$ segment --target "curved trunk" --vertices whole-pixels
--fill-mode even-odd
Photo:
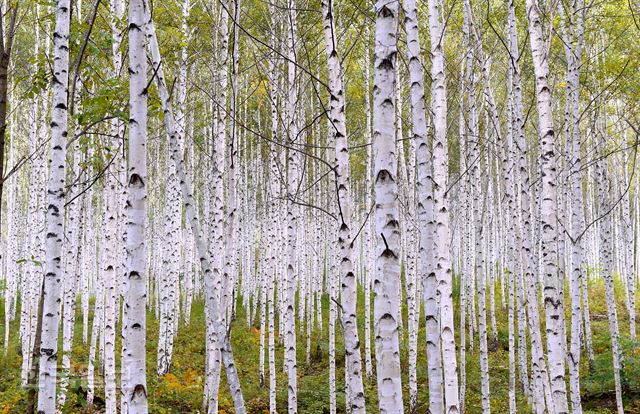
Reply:
[[[158,43],[153,22],[149,20],[147,29],[150,34],[149,41],[149,47],[152,55],[153,67],[164,114],[164,121],[169,139],[172,160],[175,164],[176,171],[180,185],[187,219],[193,233],[206,287],[206,308],[213,325],[212,331],[216,337],[216,345],[220,350],[223,363],[225,367],[229,389],[237,413],[245,413],[244,401],[227,331],[226,327],[222,319],[213,285],[213,278],[211,266],[211,260],[208,253],[206,243],[202,235],[197,215],[196,206],[191,183],[187,181],[177,137],[178,133],[168,91],[165,80],[160,57]]]

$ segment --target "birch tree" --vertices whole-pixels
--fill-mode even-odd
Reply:
[[[580,89],[580,70],[583,44],[584,40],[584,3],[576,1],[571,10],[565,11],[568,27],[563,27],[563,33],[565,41],[565,55],[567,59],[567,95],[569,99],[569,103],[571,122],[569,128],[571,132],[571,153],[570,157],[571,179],[571,229],[572,233],[569,237],[571,244],[571,274],[570,283],[572,315],[571,320],[571,339],[568,357],[570,380],[570,387],[571,407],[573,412],[578,414],[582,412],[580,392],[580,338],[582,330],[581,289],[584,268],[583,261],[583,244],[581,234],[584,228],[584,210],[582,188],[582,175],[581,144],[579,95]]]
[[[524,124],[524,113],[522,99],[522,87],[520,69],[518,61],[520,55],[519,51],[514,6],[514,2],[508,2],[508,26],[513,88],[512,86],[514,105],[513,126],[516,137],[515,142],[518,152],[518,158],[517,165],[519,170],[520,214],[519,233],[521,237],[520,254],[523,272],[521,283],[523,292],[521,303],[527,303],[528,321],[530,331],[532,372],[531,387],[532,399],[536,412],[541,413],[545,411],[545,404],[552,404],[548,385],[549,379],[543,352],[539,318],[538,303],[535,291],[533,269],[533,256],[530,203],[530,197],[528,189],[530,185],[527,164],[528,149],[525,137]],[[519,342],[524,338],[525,327],[522,326]],[[517,319],[524,320],[524,314]],[[524,360],[520,366],[526,367]],[[520,372],[526,372],[523,368]]]
[[[70,5],[68,0],[57,0],[55,7],[55,21],[53,53],[53,90],[51,124],[51,146],[49,176],[47,187],[47,224],[45,249],[46,257],[42,290],[43,299],[42,310],[42,328],[39,356],[40,361],[38,383],[39,390],[38,399],[38,412],[54,414],[56,407],[56,392],[58,337],[62,280],[62,269],[63,205],[65,194],[65,163],[67,140],[69,48]]]
[[[448,201],[446,192],[448,180],[448,153],[446,133],[447,113],[446,91],[444,67],[444,51],[443,47],[444,35],[443,12],[439,3],[434,0],[429,0],[428,5],[432,60],[431,73],[432,82],[431,93],[431,109],[433,116],[434,139],[433,144],[433,195],[435,215],[434,254],[436,266],[437,294],[440,300],[440,334],[443,364],[445,412],[450,413],[459,413],[459,394],[454,329],[452,293],[452,277],[451,260],[449,248],[449,222]]]
[[[287,123],[286,128],[288,149],[287,160],[287,195],[290,200],[286,206],[287,246],[286,253],[287,257],[285,289],[283,293],[285,298],[285,304],[283,320],[284,324],[285,360],[288,383],[288,413],[297,413],[297,359],[296,352],[297,348],[295,307],[296,283],[295,265],[297,252],[296,245],[296,238],[299,214],[298,207],[293,201],[297,196],[301,179],[301,154],[295,150],[295,146],[300,145],[301,138],[299,132],[297,105],[299,97],[298,88],[297,51],[297,12],[295,0],[288,0],[287,57],[287,86],[286,109]]]
[[[542,25],[537,3],[531,0],[527,0],[528,29],[531,41],[531,49],[536,80],[536,92],[538,115],[538,125],[541,149],[541,210],[542,228],[541,243],[542,249],[544,294],[549,372],[554,409],[557,414],[568,412],[565,376],[565,364],[560,325],[563,318],[561,303],[558,292],[558,282],[557,253],[557,216],[555,132],[553,122],[551,92],[548,83],[549,72],[547,42],[543,36]]]
[[[442,378],[442,366],[438,326],[439,314],[436,294],[436,277],[433,263],[434,255],[433,250],[434,224],[431,153],[427,139],[427,125],[426,104],[424,86],[424,74],[420,57],[420,37],[418,27],[418,16],[417,5],[414,0],[405,0],[403,4],[405,19],[405,28],[407,35],[407,48],[409,63],[409,78],[411,86],[411,110],[413,138],[416,143],[417,187],[417,211],[420,224],[420,244],[419,253],[420,273],[424,291],[424,303],[427,328],[427,346],[430,410],[435,413],[443,411]],[[411,411],[415,411],[416,395],[410,396]]]
[[[399,323],[397,319],[399,306],[400,260],[400,238],[397,175],[397,161],[395,153],[395,100],[397,61],[397,42],[399,7],[398,2],[388,3],[381,0],[376,2],[376,18],[373,105],[374,186],[375,196],[376,242],[376,270],[373,282],[374,290],[374,329],[379,408],[381,412],[403,412],[403,401],[401,380],[398,329]]]
[[[621,377],[621,352],[619,342],[619,334],[617,307],[616,308],[613,274],[613,264],[614,260],[611,248],[612,228],[612,217],[607,210],[611,208],[611,183],[608,173],[608,168],[606,160],[597,163],[597,171],[598,213],[602,220],[600,234],[603,249],[602,256],[602,275],[604,280],[605,294],[611,346],[617,414],[623,414],[624,410],[622,398]],[[601,135],[599,144],[602,145],[606,142],[606,135]],[[597,123],[604,123],[604,120],[598,120]]]
[[[349,153],[346,128],[345,101],[342,78],[342,69],[337,48],[337,42],[333,17],[333,5],[332,0],[323,0],[321,4],[324,21],[324,33],[328,65],[329,87],[329,122],[330,134],[334,134],[335,150],[335,175],[336,191],[338,199],[338,242],[340,250],[340,276],[342,289],[340,298],[342,314],[346,359],[346,379],[350,397],[347,402],[349,406],[347,410],[352,413],[365,413],[364,391],[362,380],[362,364],[356,314],[357,290],[353,261],[354,244],[352,239],[351,220],[352,201],[350,191]]]
[[[145,272],[146,250],[144,225],[147,212],[147,176],[146,155],[147,133],[147,62],[145,50],[145,18],[147,11],[147,6],[144,0],[132,0],[129,5],[129,69],[130,77],[129,98],[130,102],[128,163],[129,167],[127,185],[127,227],[126,250],[127,254],[125,282],[126,286],[124,298],[123,333],[122,387],[121,394],[123,412],[132,413],[148,413],[146,370],[146,308],[146,276]]]

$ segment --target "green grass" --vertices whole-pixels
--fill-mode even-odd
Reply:
[[[147,314],[147,363],[150,413],[193,413],[201,411],[204,378],[205,344],[204,304],[200,299],[193,303],[190,325],[186,325],[181,320],[174,346],[174,352],[170,373],[160,378],[155,374],[158,324],[152,309]],[[582,352],[581,383],[585,413],[615,413],[615,399],[608,326],[603,284],[600,280],[590,283],[590,302],[595,358],[593,369],[589,371],[586,352]],[[298,405],[300,413],[328,413],[328,296],[322,298],[324,331],[313,330],[311,365],[305,365],[306,345],[305,329],[299,329],[297,353],[298,361]],[[268,365],[266,366],[267,384],[261,388],[259,374],[259,321],[257,317],[250,325],[246,319],[246,311],[238,301],[236,318],[233,324],[232,337],[233,349],[247,407],[250,413],[269,412]],[[16,320],[11,323],[10,340],[6,353],[0,352],[0,413],[23,413],[26,405],[26,391],[20,387],[20,340],[18,336],[19,313]],[[622,286],[616,283],[616,299],[624,358],[623,382],[625,393],[625,413],[640,413],[640,348],[628,339],[628,315],[625,307]],[[490,354],[491,401],[492,411],[496,413],[508,413],[508,345],[507,312],[501,308],[500,289],[496,286],[496,312],[499,342],[498,349]],[[86,378],[89,344],[82,344],[82,317],[78,311],[72,355],[72,375],[65,413],[79,413],[98,412],[103,408],[103,390],[98,388],[94,410],[86,410],[85,395],[87,387]],[[467,350],[467,374],[466,413],[480,413],[481,409],[478,340],[475,347]],[[419,327],[418,357],[418,383],[419,387],[418,412],[426,412],[428,401],[424,322]],[[287,412],[286,377],[282,368],[283,347],[277,345],[276,354],[278,412]],[[344,353],[340,328],[337,333],[337,390],[338,412],[344,412]],[[219,408],[221,413],[233,413],[233,404],[228,392],[225,377],[222,373]],[[365,380],[365,395],[369,412],[377,412],[375,377]],[[404,398],[408,405],[408,380],[406,372],[407,351],[406,344],[407,333],[404,329],[402,353]],[[359,292],[359,326],[361,343],[364,339],[363,293]],[[518,413],[530,412],[520,390],[517,394]],[[570,329],[570,309],[566,309],[567,329]],[[0,306],[0,320],[4,320],[4,307]],[[120,350],[120,336],[117,335],[116,350]],[[4,323],[0,328],[0,335],[4,337]],[[100,372],[96,369],[96,380],[100,382]],[[120,353],[116,351],[116,359],[119,367]],[[456,324],[459,321],[456,301]],[[459,294],[455,285],[454,297]],[[406,307],[404,311],[406,327]]]

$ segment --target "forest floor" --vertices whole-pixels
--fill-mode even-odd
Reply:
[[[158,322],[152,310],[147,315],[147,374],[150,413],[201,413],[205,359],[205,327],[203,302],[198,300],[193,303],[190,325],[181,320],[175,340],[171,372],[159,378],[156,373]],[[615,413],[615,398],[610,347],[610,340],[602,280],[590,281],[589,291],[595,361],[590,372],[586,352],[582,351],[581,380],[583,407],[586,414]],[[298,407],[301,414],[328,413],[328,299],[326,294],[323,298],[323,332],[313,329],[310,365],[306,365],[306,329],[299,329],[297,346],[298,364]],[[260,337],[258,317],[252,324],[248,323],[245,308],[238,302],[236,319],[233,323],[232,336],[233,351],[249,413],[268,413],[269,399],[268,376],[268,356],[265,354],[267,382],[264,387],[260,385],[259,355]],[[95,413],[104,411],[104,393],[99,372],[96,372],[97,392],[94,406],[91,410],[86,408],[87,370],[89,344],[82,341],[82,317],[78,311],[71,361],[71,378],[65,413]],[[0,413],[24,413],[27,393],[20,385],[20,361],[19,314],[10,327],[10,340],[6,351],[0,350]],[[490,353],[490,384],[492,413],[508,413],[508,348],[507,311],[501,307],[500,286],[497,284],[495,301],[498,332],[498,345],[496,350]],[[640,347],[628,340],[629,325],[622,285],[616,284],[616,299],[624,358],[623,382],[626,414],[640,413]],[[467,381],[466,398],[466,413],[481,413],[480,405],[481,399],[478,342],[476,338],[474,350],[467,345],[466,372]],[[417,370],[419,390],[418,413],[426,412],[428,401],[424,322],[421,317]],[[336,334],[337,351],[337,396],[338,412],[344,413],[344,351],[340,329]],[[279,412],[287,412],[286,376],[282,369],[283,347],[279,344],[276,349],[277,373],[277,403]],[[223,372],[220,387],[219,413],[234,413]],[[365,390],[368,412],[375,412],[377,407],[375,376],[365,381]],[[403,330],[404,338],[402,352],[404,398],[408,407],[408,381],[406,371],[407,349],[407,331]],[[530,413],[522,393],[517,390],[518,413]],[[360,341],[364,340],[364,306],[359,306]],[[4,301],[0,302],[0,321],[4,321]],[[566,309],[567,329],[570,329],[570,309]],[[0,338],[4,338],[4,323],[0,328]],[[116,350],[120,349],[120,336],[117,335]],[[456,302],[456,323],[459,323],[459,315]],[[458,297],[457,286],[454,286],[454,298]],[[121,358],[116,351],[117,367]],[[89,316],[90,325],[93,317],[92,311]],[[361,293],[359,303],[364,301]],[[488,315],[489,335],[491,330]]]

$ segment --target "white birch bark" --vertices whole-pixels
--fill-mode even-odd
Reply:
[[[432,185],[432,166],[431,153],[427,140],[427,128],[426,105],[424,86],[424,73],[420,56],[420,39],[418,27],[418,18],[417,3],[413,0],[406,0],[403,4],[405,19],[405,28],[407,35],[407,48],[409,63],[409,79],[411,87],[411,112],[413,137],[416,147],[417,183],[417,208],[420,227],[420,239],[419,258],[421,281],[423,285],[426,322],[427,326],[427,346],[430,411],[439,412],[443,411],[442,388],[442,367],[438,327],[439,315],[436,295],[435,276],[433,262],[433,241],[434,223]],[[417,395],[412,395],[410,403],[410,407],[415,407]]]
[[[519,295],[519,302],[527,305],[529,327],[530,331],[532,372],[531,388],[532,398],[535,410],[541,414],[545,409],[545,401],[549,407],[553,407],[548,385],[549,379],[543,352],[539,318],[538,303],[533,270],[532,226],[531,220],[528,165],[527,161],[528,153],[524,130],[524,115],[522,99],[522,88],[520,76],[518,43],[514,6],[511,0],[508,4],[508,22],[509,42],[513,75],[514,121],[515,144],[518,150],[519,158],[517,165],[519,170],[520,206],[519,224],[521,237],[520,256],[522,263],[522,275],[520,283],[522,287],[522,295]],[[526,332],[524,326],[519,326],[519,344],[522,350],[526,351],[524,344]],[[524,321],[526,317],[522,311],[518,319]],[[527,365],[521,363],[521,372],[525,371],[522,367]],[[526,355],[522,351],[521,356]]]
[[[336,320],[338,311],[337,307],[336,267],[336,258],[335,245],[337,241],[337,233],[329,231],[330,227],[327,223],[328,219],[324,222],[325,241],[325,259],[327,272],[326,277],[327,290],[329,297],[329,318],[328,325],[329,333],[328,337],[329,343],[329,396],[330,414],[335,414],[337,405],[336,400]],[[330,174],[326,183],[327,187],[325,191],[327,210],[335,214],[335,206],[330,197],[331,189],[335,187],[335,175]],[[329,133],[327,141],[327,159],[332,159],[332,152],[335,151],[334,135]],[[327,131],[331,128],[329,122],[327,122]]]
[[[621,360],[622,356],[619,341],[619,332],[617,311],[615,300],[613,266],[614,261],[612,247],[612,220],[610,208],[611,208],[611,198],[612,186],[611,179],[608,175],[607,160],[600,160],[597,165],[598,175],[598,216],[602,217],[600,235],[602,246],[602,275],[604,280],[605,292],[605,296],[609,326],[613,367],[615,392],[616,394],[616,406],[618,414],[624,414],[622,398],[621,377]],[[601,145],[606,144],[606,137],[603,137]],[[606,132],[606,125],[601,130]]]
[[[297,413],[297,363],[296,352],[297,348],[295,304],[296,288],[296,275],[295,268],[297,251],[296,246],[296,238],[299,212],[298,205],[294,203],[299,190],[300,180],[301,154],[295,149],[300,143],[297,108],[298,110],[298,72],[296,63],[297,35],[297,13],[295,0],[288,0],[287,58],[287,81],[288,95],[286,99],[287,133],[287,143],[289,147],[287,157],[287,197],[290,201],[286,203],[286,224],[287,228],[286,239],[286,280],[283,291],[284,299],[283,319],[284,323],[285,368],[287,372],[288,386],[287,390],[288,400],[288,413],[293,414]]]
[[[517,218],[518,214],[516,193],[517,189],[517,182],[514,176],[516,172],[514,134],[516,132],[514,127],[513,70],[509,64],[507,89],[508,93],[507,100],[507,137],[503,149],[503,175],[507,208],[507,225],[505,241],[506,245],[505,263],[501,263],[501,267],[505,267],[507,290],[503,295],[507,294],[509,357],[509,408],[510,414],[515,414],[517,409],[516,400],[515,325],[515,312],[516,300],[517,292],[522,290],[515,287],[518,279],[517,273],[521,273],[517,265],[518,261],[516,251],[518,246],[521,242],[521,237],[517,229]],[[520,372],[523,393],[527,396],[528,392],[528,382],[522,378],[528,379],[528,372]],[[520,342],[518,352],[522,357],[522,351],[527,348]],[[518,368],[523,371],[522,366],[526,366],[526,355]],[[511,37],[507,36],[508,47],[511,51]],[[524,321],[519,320],[519,331],[524,325]],[[506,26],[508,31],[509,22],[509,18]],[[522,341],[521,335],[518,341]],[[505,282],[503,278],[503,286]]]
[[[583,271],[587,269],[583,264],[583,242],[581,234],[584,228],[584,212],[582,186],[581,136],[580,131],[579,84],[581,60],[584,37],[584,2],[578,1],[572,4],[572,8],[566,11],[565,19],[568,23],[568,27],[563,28],[565,51],[565,56],[567,60],[567,87],[568,108],[570,118],[566,130],[571,132],[571,137],[567,136],[567,152],[571,154],[566,157],[570,160],[571,182],[571,222],[569,238],[570,242],[571,266],[570,290],[571,298],[571,339],[568,360],[570,380],[570,393],[571,409],[574,414],[582,414],[580,390],[580,352],[582,325],[581,290]]]
[[[459,393],[454,328],[452,293],[452,273],[449,246],[450,233],[447,189],[448,177],[448,153],[446,132],[447,128],[447,112],[446,89],[444,67],[444,34],[443,11],[440,4],[435,0],[429,0],[428,5],[432,61],[431,73],[432,83],[431,105],[433,114],[434,135],[433,150],[433,168],[435,224],[434,251],[436,266],[437,293],[440,300],[440,335],[442,351],[444,382],[445,412],[455,414],[459,412]]]
[[[189,74],[188,65],[188,47],[191,37],[190,29],[188,25],[188,21],[190,14],[191,4],[190,0],[183,0],[182,4],[181,29],[181,35],[182,45],[180,53],[180,60],[176,114],[177,128],[185,143],[185,157],[188,163],[186,170],[187,177],[193,182],[193,173],[194,157],[192,140],[193,140],[193,123],[194,110],[187,115],[187,83]],[[189,226],[184,226],[183,231],[182,238],[184,242],[184,256],[183,283],[183,310],[182,314],[186,323],[189,324],[193,299],[194,257],[194,240]]]
[[[508,325],[509,359],[509,389],[508,393],[509,399],[509,410],[510,414],[516,414],[517,410],[516,401],[516,375],[515,352],[515,341],[514,322],[515,314],[514,309],[515,301],[514,286],[515,276],[514,272],[509,271],[506,275],[507,279],[507,290],[508,298],[507,302],[508,312]]]
[[[15,174],[9,178],[7,189],[7,225],[6,235],[3,239],[3,253],[0,254],[4,260],[0,269],[4,269],[6,287],[5,296],[5,328],[3,349],[7,352],[9,343],[11,323],[14,319],[17,307],[17,295],[20,276],[17,264],[19,247],[18,243],[20,227],[18,221],[28,210],[19,211],[18,184],[18,178]],[[29,101],[28,117],[29,127],[29,143],[35,142],[37,133],[37,96]],[[15,119],[10,125],[10,132],[9,165],[13,166],[17,158],[18,146],[17,139],[13,139]],[[36,41],[35,50],[38,51],[38,42]],[[11,101],[13,101],[14,94],[12,90]]]
[[[127,184],[126,267],[125,283],[127,287],[124,293],[123,338],[122,342],[123,354],[121,374],[122,378],[121,395],[123,412],[129,414],[148,413],[146,371],[146,313],[147,277],[145,273],[146,253],[145,230],[144,226],[147,213],[147,171],[146,162],[147,122],[147,61],[145,51],[145,19],[147,8],[144,0],[132,0],[129,5],[129,54],[130,92],[129,141],[128,161],[129,165]]]
[[[467,85],[468,113],[468,131],[471,161],[469,167],[472,171],[472,196],[471,205],[474,221],[473,225],[475,246],[473,254],[478,306],[478,330],[480,359],[481,395],[482,412],[486,414],[490,413],[489,378],[487,332],[485,269],[486,265],[485,246],[485,240],[489,237],[486,226],[487,202],[488,179],[480,177],[481,163],[485,169],[489,166],[483,160],[480,145],[480,133],[476,100],[476,78],[474,61],[481,45],[476,48],[472,39],[476,40],[471,15],[471,7],[468,1],[465,1],[465,18],[470,29],[470,41],[467,62],[468,80]],[[482,202],[479,198],[484,197]]]
[[[549,68],[547,44],[543,36],[542,25],[537,3],[533,0],[527,0],[527,16],[536,83],[536,93],[538,113],[538,126],[541,149],[540,157],[541,171],[541,218],[542,222],[541,245],[542,266],[546,323],[547,352],[552,395],[555,413],[559,414],[568,413],[568,407],[565,377],[565,359],[563,350],[562,323],[562,302],[559,296],[559,284],[564,282],[558,280],[557,249],[557,231],[556,167],[555,138],[552,109],[551,93],[548,83]]]
[[[270,3],[271,24],[271,43],[272,53],[269,60],[270,86],[271,132],[271,139],[269,163],[269,193],[271,200],[268,211],[268,215],[271,222],[269,229],[269,240],[277,240],[278,218],[278,207],[280,192],[278,158],[278,152],[277,148],[279,127],[277,107],[277,62],[275,56],[276,46],[276,27],[278,26],[275,3]],[[268,307],[268,346],[269,368],[269,410],[271,414],[276,413],[276,390],[275,353],[275,286],[278,272],[275,246],[271,245],[269,249],[270,261],[267,266],[268,277],[266,281],[268,285],[266,306]]]
[[[69,384],[69,376],[71,365],[70,357],[75,328],[76,298],[82,252],[79,242],[82,225],[82,217],[80,213],[80,206],[84,196],[77,197],[81,179],[80,162],[80,140],[75,138],[73,149],[71,168],[68,175],[70,191],[67,195],[69,200],[65,205],[66,214],[65,229],[65,239],[64,280],[62,333],[62,363],[60,373],[60,388],[58,392],[58,413],[62,410],[66,401],[67,391]],[[80,4],[79,0],[76,18],[79,22],[82,18]],[[76,107],[82,105],[79,98],[76,94]],[[82,90],[82,81],[78,80],[78,87]],[[76,124],[74,134],[78,133],[79,128]]]
[[[44,93],[33,97],[29,105],[29,131],[27,149],[34,157],[29,174],[30,179],[33,183],[34,191],[30,191],[26,199],[25,221],[28,228],[25,232],[25,239],[33,251],[30,255],[38,260],[42,260],[41,252],[42,246],[40,232],[34,231],[40,224],[44,225],[44,207],[39,201],[45,193],[43,182],[43,162],[44,150],[38,149],[42,142],[44,131],[38,128],[39,121],[47,116],[40,112],[40,100],[44,105],[47,94]],[[37,311],[34,307],[34,301],[39,295],[34,286],[34,280],[40,279],[34,261],[27,261],[22,268],[22,275],[16,288],[20,290],[20,321],[19,334],[22,341],[21,350],[23,356],[21,368],[21,385],[27,385],[28,375],[31,370],[33,351],[34,325],[32,321]],[[40,31],[36,27],[33,55],[39,55]],[[17,232],[19,223],[16,212],[13,210],[14,217],[10,222]],[[10,150],[13,158],[16,149],[15,142],[12,138]],[[8,345],[9,335],[9,328],[5,333],[5,350]],[[13,263],[18,259],[17,252],[9,255]],[[16,184],[16,176],[12,176],[12,184]],[[36,16],[39,16],[39,6],[36,6]],[[15,191],[17,199],[18,190],[16,187]],[[9,165],[13,165],[13,159]],[[38,69],[34,65],[33,69]]]
[[[400,304],[398,294],[400,282],[400,237],[397,174],[397,161],[395,153],[395,98],[397,62],[397,41],[399,12],[399,4],[394,2],[390,3],[379,0],[376,4],[376,21],[373,104],[374,173],[376,235],[376,271],[373,282],[374,290],[374,326],[379,408],[381,413],[398,413],[403,411],[403,403],[400,364],[398,329],[399,323],[397,317]]]
[[[117,233],[117,180],[112,173],[108,173],[105,186],[104,197],[105,218],[103,259],[104,263],[102,285],[104,289],[104,349],[105,411],[110,413],[116,411],[116,381],[115,352],[116,328],[116,291],[117,245],[116,241]]]
[[[479,205],[480,201],[476,195],[473,207],[477,214],[475,216],[476,220],[475,253],[475,275],[477,280],[478,306],[479,319],[478,328],[480,359],[481,393],[481,400],[482,412],[486,414],[490,413],[489,369],[487,335],[486,298],[486,292],[485,259],[483,242],[486,235],[485,219],[487,198],[485,194],[482,208]],[[474,165],[473,171],[474,181],[486,188],[486,184],[481,182],[479,167],[479,160]],[[475,189],[477,194],[479,189]]]
[[[372,200],[373,182],[372,184],[373,145],[371,131],[371,106],[370,83],[370,40],[369,25],[366,25],[365,30],[364,84],[364,92],[366,129],[365,134],[367,146],[367,155],[365,175],[365,208],[367,212],[366,218],[367,222],[364,226],[364,242],[366,246],[363,260],[365,265],[364,300],[364,320],[365,326],[364,330],[365,342],[365,372],[368,379],[372,377],[373,373],[373,368],[371,346],[371,291],[372,275],[374,271],[375,262],[373,240],[373,221],[370,217],[372,206]]]
[[[90,285],[95,269],[90,268],[90,263],[96,251],[86,247],[89,246],[94,242],[94,238],[89,239],[88,234],[92,226],[91,219],[93,217],[92,198],[94,192],[90,191],[86,198],[83,199],[83,205],[81,208],[84,225],[83,230],[79,236],[81,245],[84,246],[86,254],[82,255],[80,275],[81,304],[82,316],[82,340],[84,345],[87,345],[88,339],[89,317],[89,298],[91,286]]]
[[[460,313],[459,350],[460,376],[459,389],[460,411],[465,413],[466,383],[466,349],[467,301],[468,277],[471,258],[470,250],[470,237],[471,239],[470,225],[471,217],[465,214],[460,219],[464,230],[461,230],[461,262],[459,271],[460,277],[460,294],[459,305]],[[468,170],[468,164],[466,160],[468,156],[466,142],[467,138],[465,120],[463,99],[460,103],[459,120],[460,160],[460,171],[466,175],[462,177],[459,201],[461,212],[464,208],[468,212],[468,197],[469,193],[468,188],[469,174],[465,174]],[[461,64],[460,75],[461,91],[464,87],[466,68],[466,64]]]
[[[40,352],[38,412],[50,414],[55,413],[58,346],[58,336],[62,280],[62,269],[63,209],[65,193],[65,174],[67,135],[67,123],[68,111],[67,107],[68,89],[70,8],[69,0],[57,0],[55,7],[55,18],[53,62],[53,91],[51,125],[51,146],[49,180],[47,186],[47,221],[43,293],[42,324]]]
[[[99,343],[98,336],[100,336],[100,332],[99,328],[103,326],[103,310],[104,294],[103,283],[97,283],[95,291],[95,299],[94,314],[92,324],[87,371],[87,381],[88,385],[87,396],[87,406],[92,407],[96,390],[95,385],[95,365],[96,353]]]
[[[258,272],[260,279],[260,299],[259,303],[260,317],[260,347],[259,354],[260,376],[260,384],[262,388],[265,384],[265,332],[267,328],[266,321],[266,317],[267,297],[266,292],[268,289],[268,278],[267,280],[268,272],[263,268],[269,266],[262,266],[263,260],[258,265]],[[262,256],[263,252],[266,248],[257,253]],[[261,233],[264,234],[264,225]]]
[[[225,258],[223,278],[228,282],[227,290],[230,302],[228,308],[229,313],[228,320],[230,324],[235,314],[235,295],[239,293],[237,289],[238,279],[238,267],[236,261],[238,255],[236,251],[237,247],[237,237],[236,233],[239,227],[236,217],[238,211],[237,180],[238,169],[236,165],[238,157],[239,138],[238,129],[239,119],[238,102],[238,81],[239,37],[240,0],[236,0],[234,4],[233,31],[233,44],[231,76],[231,107],[229,113],[231,128],[227,142],[228,149],[226,154],[228,167],[226,175],[227,180],[227,198],[226,203],[227,207],[225,229]]]
[[[507,21],[508,41],[510,56],[510,66],[512,105],[513,114],[510,125],[513,142],[512,157],[514,174],[520,175],[515,177],[513,197],[518,201],[518,190],[520,194],[518,205],[513,208],[518,210],[515,215],[517,222],[515,226],[516,242],[519,250],[513,256],[520,262],[514,282],[515,285],[518,315],[518,360],[520,380],[524,393],[530,401],[531,393],[529,378],[527,356],[527,322],[531,318],[527,318],[526,293],[526,281],[530,276],[531,257],[529,231],[528,191],[522,189],[528,188],[529,182],[528,174],[524,164],[526,156],[526,142],[524,138],[523,121],[522,94],[518,59],[519,55],[514,3],[509,0],[508,5]]]
[[[157,353],[157,363],[156,372],[160,377],[170,370],[175,328],[175,301],[179,267],[179,253],[181,218],[181,212],[178,193],[179,189],[174,166],[167,153],[165,164],[165,191],[163,204],[163,234],[158,236],[161,242],[159,248],[163,266],[159,271],[157,283],[158,295],[159,320],[160,324]],[[167,152],[171,151],[167,147]]]
[[[396,111],[396,138],[395,142],[396,148],[396,157],[398,166],[396,179],[398,190],[398,198],[399,206],[404,205],[407,199],[406,176],[406,165],[404,143],[403,113],[404,99],[402,86],[404,73],[399,65],[396,75],[395,105]],[[401,213],[399,219],[400,235],[400,257],[401,268],[405,271],[401,271],[401,276],[404,272],[405,278],[405,283],[402,282],[402,277],[398,286],[398,290],[397,294],[401,305],[398,308],[397,320],[399,325],[399,335],[400,347],[404,348],[405,338],[404,334],[405,330],[404,321],[402,310],[405,299],[409,309],[409,298],[402,286],[407,284],[406,271],[408,270],[407,251],[406,230],[405,216]]]
[[[216,308],[209,308],[208,335],[208,364],[206,378],[208,394],[208,413],[217,413],[219,387],[222,361],[221,346],[222,337],[218,337],[217,322],[211,319],[215,317],[220,318],[224,326],[227,322],[226,313],[229,302],[228,291],[229,281],[223,277],[224,267],[224,198],[225,149],[228,115],[227,99],[229,80],[229,49],[228,45],[229,37],[229,26],[230,2],[226,1],[217,5],[219,14],[218,26],[215,31],[217,43],[213,41],[219,51],[218,58],[214,65],[216,84],[214,111],[214,135],[212,139],[212,203],[211,207],[212,223],[212,241],[210,245],[212,264],[214,294],[219,298]]]
[[[79,246],[79,240],[81,225],[80,204],[83,198],[75,199],[78,192],[78,184],[81,179],[80,174],[80,141],[75,139],[72,168],[70,175],[71,185],[71,190],[67,198],[71,198],[66,209],[66,218],[65,231],[66,235],[64,269],[63,293],[62,344],[62,363],[60,373],[60,387],[57,398],[58,413],[65,405],[69,381],[69,374],[71,366],[71,350],[74,334],[76,306],[76,298],[79,268],[81,261],[81,250]]]
[[[362,380],[362,364],[356,314],[357,288],[353,260],[353,245],[351,223],[351,209],[352,203],[350,191],[349,154],[346,126],[345,103],[345,93],[342,80],[343,72],[337,48],[332,0],[321,1],[323,17],[324,33],[328,66],[329,88],[329,134],[332,134],[335,145],[335,179],[338,207],[338,243],[340,251],[340,271],[342,323],[345,349],[347,387],[349,394],[347,410],[352,413],[365,413],[364,390]]]
[[[583,317],[584,325],[583,329],[585,345],[589,362],[589,372],[592,372],[594,368],[595,357],[592,342],[592,337],[590,317],[589,303],[588,290],[588,278],[586,274],[582,279],[581,287],[582,291]]]

